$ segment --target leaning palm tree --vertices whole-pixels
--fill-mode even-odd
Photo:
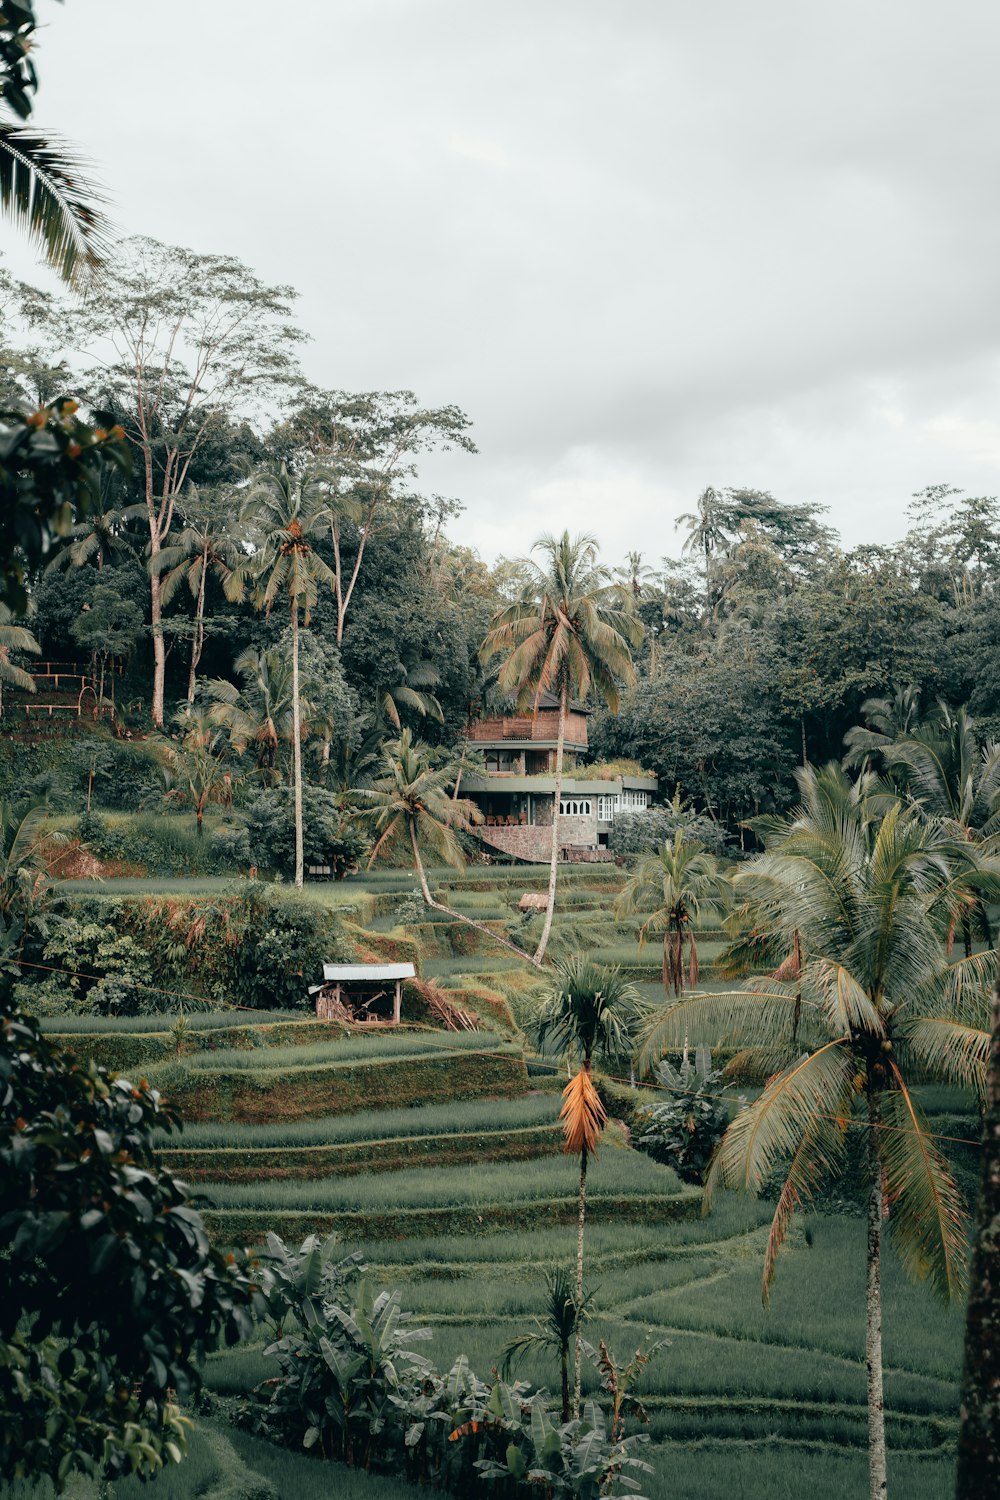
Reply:
[[[292,634],[292,723],[295,844],[295,886],[301,889],[304,882],[304,847],[302,817],[302,731],[299,662],[300,620],[307,628],[320,584],[333,584],[333,572],[316,551],[314,544],[327,529],[328,519],[321,475],[312,472],[294,478],[283,463],[279,468],[263,471],[252,485],[248,502],[257,505],[260,548],[248,562],[231,570],[223,587],[231,602],[242,599],[248,579],[253,579],[253,602],[269,614],[276,600],[284,597],[290,610]]]
[[[536,706],[542,694],[555,694],[559,708],[548,895],[543,929],[534,957],[540,965],[548,945],[554,912],[559,851],[559,825],[566,719],[572,699],[595,693],[614,711],[618,705],[619,683],[635,681],[631,652],[643,635],[632,592],[613,581],[610,572],[598,563],[596,538],[583,533],[572,540],[566,531],[559,537],[546,535],[531,549],[543,555],[544,567],[527,558],[521,562],[527,581],[519,598],[496,615],[479,653],[484,663],[496,656],[505,657],[497,679],[501,692],[515,696],[521,710]]]
[[[33,693],[37,690],[32,676],[12,659],[12,653],[20,652],[38,655],[41,650],[39,643],[28,629],[15,623],[13,614],[8,606],[0,602],[0,718],[3,713],[3,688],[5,684]]]
[[[662,981],[665,994],[679,995],[684,987],[693,988],[698,984],[699,970],[695,925],[719,921],[727,905],[728,885],[717,860],[697,839],[686,838],[679,827],[672,842],[665,841],[657,854],[641,859],[616,902],[616,916],[649,912],[639,931],[640,947],[652,933],[662,933]]]
[[[566,1153],[578,1156],[580,1164],[578,1209],[575,1307],[584,1309],[584,1238],[588,1160],[595,1152],[607,1116],[592,1078],[592,1066],[595,1055],[618,1059],[630,1051],[631,1037],[640,1009],[640,997],[635,985],[624,978],[619,968],[604,969],[588,960],[578,959],[556,965],[549,991],[535,1020],[535,1037],[539,1050],[580,1056],[580,1067],[563,1092],[562,1118]],[[583,1340],[579,1317],[576,1323],[573,1417],[579,1418],[580,1409]]]
[[[843,1170],[846,1138],[852,1128],[865,1131],[868,1190],[866,1363],[868,1384],[871,1495],[886,1494],[881,1327],[882,1227],[886,1217],[906,1270],[948,1297],[959,1293],[964,1283],[965,1216],[960,1193],[911,1091],[914,1082],[943,1081],[983,1091],[989,1042],[985,1022],[991,954],[949,964],[945,944],[952,903],[954,839],[949,828],[886,794],[870,777],[852,784],[838,765],[796,772],[802,802],[785,821],[773,823],[765,851],[734,879],[735,891],[753,925],[786,953],[801,939],[801,967],[794,981],[756,980],[731,993],[683,997],[651,1023],[639,1061],[645,1066],[688,1034],[695,1043],[747,1045],[767,1058],[764,1092],[729,1125],[705,1183],[707,1200],[721,1186],[759,1194],[776,1170],[784,1175],[765,1256],[763,1289],[765,1303],[793,1212],[812,1201],[819,1186]],[[998,861],[978,855],[983,890],[996,889]]]
[[[184,500],[184,526],[149,562],[150,569],[161,576],[161,601],[165,607],[180,585],[186,583],[195,605],[190,657],[187,702],[194,704],[197,682],[197,671],[204,648],[206,587],[209,575],[213,573],[223,585],[233,570],[246,560],[247,528],[253,509],[248,490],[217,494],[192,488]]]
[[[473,802],[453,797],[449,791],[455,780],[457,768],[451,754],[413,739],[408,728],[396,740],[384,742],[381,751],[381,774],[371,777],[367,785],[355,788],[351,795],[376,839],[367,864],[370,869],[379,858],[409,848],[426,906],[471,927],[524,959],[529,955],[492,928],[435,900],[431,892],[421,850],[422,844],[447,864],[460,868],[466,862],[457,835],[470,829],[480,815]]]

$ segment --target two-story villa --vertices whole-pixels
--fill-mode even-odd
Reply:
[[[466,775],[461,791],[477,804],[485,820],[475,830],[485,844],[513,856],[542,863],[551,859],[559,703],[552,695],[543,695],[534,713],[471,720],[467,730],[469,743],[484,754],[486,775]],[[601,859],[614,819],[621,812],[647,809],[655,794],[657,783],[652,775],[589,776],[577,763],[587,749],[588,709],[574,706],[567,714],[559,827],[558,832],[561,856],[567,859]]]

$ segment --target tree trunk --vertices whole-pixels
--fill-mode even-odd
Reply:
[[[868,1104],[868,1161],[870,1178],[867,1223],[866,1340],[867,1394],[868,1404],[870,1500],[887,1500],[887,1473],[882,1356],[881,1307],[881,1240],[883,1205],[883,1184],[879,1137],[880,1110],[877,1096],[869,1081]]]
[[[203,838],[203,822],[204,810],[203,805],[199,803],[196,807],[196,834],[198,838]]]
[[[292,598],[292,627],[293,754],[294,806],[295,828],[295,874],[294,881],[296,888],[303,889],[304,877],[301,743],[301,721],[299,675],[299,635],[297,598]]]
[[[419,848],[415,822],[412,817],[409,821],[409,828],[415,866],[424,899],[427,906],[469,926],[488,937],[519,957],[533,963],[537,962],[532,956],[482,923],[459,912],[435,900],[431,894]]]
[[[977,1500],[1000,1493],[1000,972],[993,990],[992,1032],[982,1144],[982,1166],[966,1328],[965,1361],[961,1398],[956,1500]]]
[[[808,764],[807,742],[804,713],[800,718],[802,764],[805,768]]]
[[[556,891],[558,858],[559,852],[558,836],[564,754],[565,726],[568,703],[568,684],[564,682],[560,691],[556,760],[555,787],[553,804],[552,843],[546,911],[542,933],[533,958],[535,965],[541,965],[548,945],[553,920]]]
[[[576,1311],[574,1377],[574,1389],[572,1415],[574,1419],[579,1419],[581,1402],[582,1365],[582,1326],[584,1255],[584,1235],[586,1202],[587,1150],[585,1145],[581,1151],[578,1220],[576,1284]]]
[[[165,684],[165,664],[166,654],[162,623],[161,581],[158,574],[152,573],[151,578],[151,626],[153,646],[154,664],[152,703],[152,717],[154,725],[159,728],[163,728],[164,718]],[[151,550],[153,560],[160,549],[156,544]]]
[[[202,555],[202,564],[197,598],[194,634],[192,644],[187,700],[189,704],[194,704],[196,689],[196,674],[203,648],[206,577],[208,562],[208,548],[204,547]]]
[[[571,1418],[569,1378],[569,1353],[568,1344],[563,1343],[560,1353],[561,1389],[561,1421],[566,1424]]]

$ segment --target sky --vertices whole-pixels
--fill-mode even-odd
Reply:
[[[835,6],[785,0],[312,0],[278,6],[259,0],[39,0],[37,124],[65,135],[93,161],[119,231],[240,257],[263,278],[297,287],[309,378],[338,389],[412,388],[426,404],[456,403],[472,416],[478,455],[440,454],[423,466],[423,486],[465,503],[452,534],[488,557],[523,554],[542,531],[594,531],[609,563],[638,548],[650,563],[680,550],[676,519],[706,486],[747,485],[823,506],[847,545],[898,539],[912,492],[945,481],[976,495],[1000,491],[1000,194],[1000,91],[996,85],[1000,8],[986,0],[839,0]],[[15,273],[51,285],[12,227],[0,225],[0,246]]]

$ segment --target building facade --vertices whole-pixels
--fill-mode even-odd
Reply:
[[[461,790],[477,805],[484,818],[475,831],[485,845],[512,856],[541,863],[551,859],[559,705],[546,695],[534,714],[487,718],[470,722],[467,733],[469,744],[483,753],[486,775],[466,775]],[[622,812],[648,809],[656,793],[656,778],[649,775],[588,776],[586,767],[577,765],[587,748],[587,710],[575,707],[567,714],[558,837],[561,857],[569,860],[604,859],[614,819]]]

